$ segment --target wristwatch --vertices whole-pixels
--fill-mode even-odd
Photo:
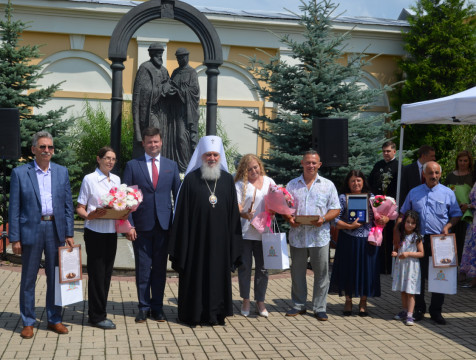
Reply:
[[[323,225],[326,221],[325,216],[322,216],[323,221]]]

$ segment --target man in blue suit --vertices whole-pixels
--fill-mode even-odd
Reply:
[[[45,252],[45,270],[47,278],[46,308],[48,324],[47,328],[59,334],[67,334],[68,330],[61,322],[61,307],[54,304],[55,296],[55,268],[58,264],[58,246],[64,246],[65,242],[71,247],[74,243],[73,237],[74,231],[74,211],[68,172],[66,168],[51,162],[51,158],[54,153],[53,139],[51,134],[45,131],[40,131],[33,136],[31,151],[36,156],[34,161],[14,169],[11,176],[9,212],[9,237],[14,254],[22,254],[22,268],[20,292],[20,311],[24,327],[21,332],[22,337],[28,339],[33,337],[33,327],[36,321],[35,306],[35,287],[37,275],[43,251]]]
[[[163,311],[163,298],[166,280],[168,237],[168,232],[173,210],[171,198],[171,191],[175,200],[180,184],[180,178],[177,163],[161,156],[162,140],[159,129],[151,127],[145,129],[142,135],[142,145],[145,151],[145,155],[127,162],[122,181],[128,185],[137,185],[143,194],[143,201],[136,210],[128,217],[133,228],[126,234],[127,238],[133,242],[136,272],[136,282],[139,304],[139,310],[135,320],[137,323],[145,322],[148,317],[156,321],[166,321]]]

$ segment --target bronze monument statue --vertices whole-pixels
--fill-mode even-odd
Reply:
[[[117,173],[121,159],[121,135],[123,103],[123,72],[125,68],[124,63],[128,58],[128,47],[133,36],[142,26],[155,20],[175,20],[184,24],[198,36],[203,50],[203,64],[206,68],[207,93],[206,114],[206,135],[216,135],[216,125],[218,101],[217,97],[219,68],[223,63],[223,54],[220,40],[215,28],[203,13],[183,1],[170,0],[154,1],[141,2],[135,6],[120,19],[113,31],[109,44],[108,57],[111,62],[112,80],[111,107],[111,146],[115,150],[117,159],[115,170]],[[137,109],[134,119],[137,124],[134,140],[140,149],[140,133],[139,110]],[[148,121],[150,112],[143,121]],[[138,103],[135,108],[140,108]]]
[[[133,157],[141,156],[144,152],[141,144],[142,138],[141,134],[144,129],[150,126],[155,126],[161,130],[162,138],[162,155],[177,162],[180,172],[184,173],[198,142],[198,135],[199,105],[200,93],[197,73],[189,64],[189,51],[184,48],[177,49],[176,54],[179,67],[173,71],[171,79],[166,69],[162,65],[162,56],[164,49],[162,45],[157,42],[149,46],[150,60],[140,66],[134,83],[132,109],[134,124],[134,138]]]
[[[200,115],[199,106],[200,92],[197,73],[189,64],[189,51],[184,48],[178,48],[175,54],[179,65],[173,72],[171,78],[171,83],[174,91],[171,91],[167,100],[168,106],[168,127],[166,131],[166,137],[164,140],[164,156],[178,162],[179,172],[185,172],[191,157],[198,143],[198,123]]]
[[[164,51],[164,47],[159,43],[154,43],[149,46],[149,52],[150,60],[140,65],[134,83],[132,103],[132,109],[134,128],[133,157],[135,158],[145,154],[142,145],[142,131],[149,126],[154,126],[164,131],[167,118],[167,111],[166,96],[172,91],[171,87],[169,75],[167,71],[163,66],[162,55]]]

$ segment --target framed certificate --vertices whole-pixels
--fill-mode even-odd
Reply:
[[[97,219],[113,219],[118,220],[127,218],[127,217],[131,210],[130,209],[118,210],[111,208],[105,209],[106,211],[106,213],[102,216]]]
[[[295,222],[297,222],[301,224],[302,225],[312,225],[311,221],[315,221],[319,220],[320,216],[318,215],[296,215],[295,220]]]
[[[456,267],[458,263],[456,244],[455,234],[443,234],[439,235],[430,235],[433,264],[434,267]]]
[[[81,250],[81,245],[73,245],[73,247],[68,246],[58,247],[59,261],[59,282],[62,283],[74,282],[82,279],[82,273]]]
[[[364,193],[365,194],[347,194],[346,197],[347,204],[348,218],[349,222],[354,222],[359,217],[359,223],[369,223],[369,201],[368,194]]]

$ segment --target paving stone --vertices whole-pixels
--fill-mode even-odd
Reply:
[[[284,315],[290,304],[290,277],[288,272],[270,277],[267,296],[268,319],[252,316],[245,318],[239,314],[241,303],[236,277],[233,281],[234,316],[226,318],[226,326],[211,327],[207,326],[188,327],[177,322],[176,296],[179,287],[176,279],[169,279],[165,290],[164,311],[169,321],[164,323],[149,321],[144,324],[136,324],[134,320],[137,309],[136,287],[132,277],[114,277],[111,286],[107,316],[117,324],[117,330],[106,331],[89,326],[87,322],[87,301],[65,307],[63,320],[70,330],[69,335],[59,335],[46,329],[46,316],[44,306],[46,287],[44,275],[39,274],[36,289],[37,315],[39,322],[35,328],[35,338],[27,340],[19,336],[22,326],[18,307],[20,272],[0,262],[0,356],[1,360],[18,359],[104,359],[108,360],[139,359],[300,359],[476,359],[476,308],[474,291],[462,291],[445,299],[444,313],[449,325],[439,326],[427,318],[411,328],[391,318],[401,308],[399,295],[390,290],[391,280],[389,276],[382,276],[382,297],[368,300],[370,317],[342,317],[343,300],[337,296],[328,296],[329,322],[317,322],[310,310],[307,315],[290,318]],[[309,272],[308,293],[312,292],[312,272]],[[87,288],[87,278],[82,285]],[[308,309],[313,308],[308,301]]]

